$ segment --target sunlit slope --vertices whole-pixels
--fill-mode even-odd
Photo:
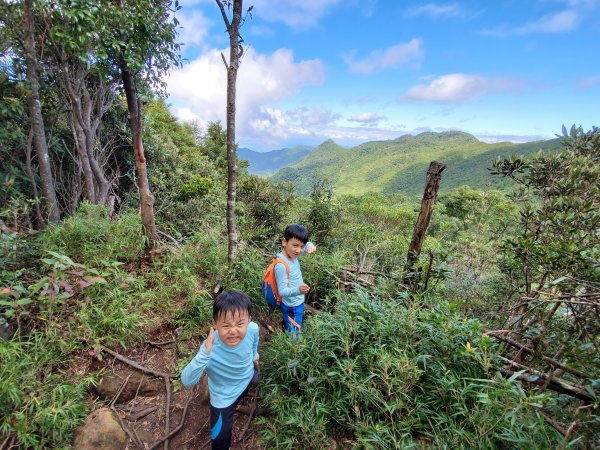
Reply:
[[[257,152],[247,148],[238,148],[238,158],[249,161],[249,172],[261,175],[272,175],[278,170],[289,165],[296,163],[308,155],[312,151],[314,147],[308,146],[298,146],[291,148],[285,148],[280,150],[276,150],[268,152]]]
[[[518,144],[505,142],[493,144],[487,144],[466,133],[455,131],[439,133],[427,132],[414,136],[406,135],[394,140],[368,142],[347,150],[328,139],[300,162],[282,169],[275,174],[274,179],[291,181],[296,184],[299,193],[305,195],[310,191],[315,179],[326,178],[333,182],[335,190],[338,194],[359,194],[371,191],[412,195],[421,193],[424,185],[425,174],[432,159],[444,163],[447,167],[442,178],[441,191],[448,190],[465,184],[476,188],[483,187],[489,183],[497,185],[502,181],[490,176],[488,169],[492,160],[497,156],[506,156],[514,153],[521,154],[557,149],[561,146],[559,139]]]

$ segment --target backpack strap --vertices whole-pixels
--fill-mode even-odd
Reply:
[[[274,266],[279,263],[283,264],[286,269],[287,275],[287,286],[289,289],[290,285],[290,277],[291,277],[290,273],[290,269],[288,264],[284,259],[280,258],[273,258]]]

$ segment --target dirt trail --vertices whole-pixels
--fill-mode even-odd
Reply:
[[[194,389],[181,388],[174,393],[174,384],[180,385],[177,378],[170,381],[171,389],[169,415],[169,430],[172,431],[180,425],[184,410],[187,403],[187,413],[180,431],[169,439],[168,449],[187,450],[210,449],[210,410],[206,374]],[[128,432],[129,438],[127,449],[148,449],[163,438],[166,434],[165,426],[167,397],[164,379],[157,377],[154,382],[158,388],[156,393],[151,396],[135,395],[133,399],[122,404],[117,398],[114,408]],[[183,357],[179,352],[182,346],[192,352],[196,351],[204,336],[199,336],[192,340],[175,342],[174,329],[164,324],[149,332],[149,338],[144,344],[121,351],[117,350],[121,355],[154,371],[173,374],[178,374],[177,363]],[[256,450],[265,448],[260,443],[258,427],[255,416],[238,412],[235,417],[231,450]],[[92,364],[87,370],[104,369],[107,376],[112,373],[125,384],[132,369],[130,365],[120,361],[106,353],[103,361]],[[261,325],[260,348],[273,336],[262,324],[267,324],[277,330],[278,322],[274,315],[264,315],[259,313],[255,315],[255,321]],[[242,409],[247,412],[259,407],[258,389],[254,388],[240,403],[238,410]],[[159,444],[156,449],[165,449],[164,444]]]

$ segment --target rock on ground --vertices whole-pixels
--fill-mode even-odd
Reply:
[[[118,420],[110,409],[106,408],[102,408],[90,414],[86,419],[83,425],[78,428],[75,432],[75,437],[73,446],[73,450],[124,450],[127,444],[128,438],[125,432],[120,425]]]

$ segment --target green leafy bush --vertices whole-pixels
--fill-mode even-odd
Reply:
[[[237,195],[240,202],[237,206],[241,214],[238,214],[240,234],[242,238],[264,246],[269,244],[281,236],[283,229],[287,225],[286,220],[294,200],[294,189],[292,184],[284,182],[275,183],[255,175],[250,175],[239,178]]]
[[[489,338],[483,336],[481,323],[458,316],[450,306],[444,304],[432,309],[403,306],[370,298],[365,294],[353,294],[341,302],[335,315],[325,313],[307,320],[300,340],[295,340],[282,333],[261,354],[263,371],[262,393],[266,404],[273,412],[273,416],[263,420],[264,430],[263,436],[268,448],[323,448],[323,443],[332,438],[346,446],[369,449],[424,448],[553,448],[558,440],[558,434],[547,427],[534,411],[533,404],[543,398],[527,397],[514,382],[497,376],[495,351]]]
[[[72,377],[56,371],[58,361],[65,362],[65,354],[52,345],[42,333],[36,333],[26,342],[0,340],[0,409],[3,413],[0,422],[0,435],[5,436],[13,434],[22,448],[45,449],[45,448],[64,449],[70,448],[73,431],[87,415],[87,406],[85,400],[88,388],[93,381],[93,377]]]
[[[143,337],[142,329],[148,322],[144,315],[144,308],[137,303],[143,284],[140,280],[118,269],[120,262],[105,263],[95,268],[76,263],[66,255],[48,251],[47,257],[40,259],[40,266],[28,272],[28,276],[14,280],[0,294],[0,316],[16,321],[16,333],[11,340],[0,339],[0,408],[3,413],[0,422],[0,431],[3,436],[16,436],[17,442],[22,448],[70,448],[73,430],[84,418],[88,408],[86,401],[87,388],[94,380],[94,375],[87,376],[75,375],[73,370],[78,356],[86,349],[101,344],[112,346],[138,341]]]
[[[129,261],[138,258],[144,251],[145,241],[140,215],[133,211],[122,211],[117,220],[109,220],[107,209],[102,205],[94,205],[87,203],[82,203],[76,213],[58,224],[49,226],[38,240],[39,247],[43,250],[50,250],[67,255],[76,261],[83,264],[96,264],[103,260]]]
[[[199,176],[194,175],[187,181],[180,186],[178,198],[183,201],[186,201],[193,198],[199,198],[203,197],[209,193],[213,186],[213,180],[209,178],[205,177]]]

